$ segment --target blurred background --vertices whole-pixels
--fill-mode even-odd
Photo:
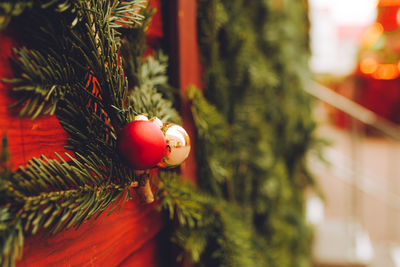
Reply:
[[[315,227],[313,251],[315,266],[347,266],[400,267],[400,180],[400,129],[400,0],[309,0],[309,7],[311,26],[311,44],[312,56],[310,64],[315,76],[315,82],[306,89],[318,100],[315,115],[319,123],[318,136],[331,144],[323,148],[322,155],[310,155],[309,166],[315,175],[322,194],[312,193],[308,194],[307,211],[307,218]],[[318,160],[322,156],[325,162]]]

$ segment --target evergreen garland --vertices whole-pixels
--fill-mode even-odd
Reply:
[[[179,224],[171,239],[185,251],[184,255],[201,266],[310,266],[310,230],[304,221],[304,207],[303,190],[313,183],[304,164],[305,153],[313,142],[312,133],[315,124],[310,119],[310,100],[301,89],[308,77],[306,65],[308,53],[304,3],[294,0],[251,2],[240,0],[201,0],[199,4],[199,20],[200,38],[205,69],[206,98],[195,87],[187,91],[198,132],[197,140],[199,169],[198,178],[200,189],[181,181],[179,175],[170,171],[161,171],[157,195],[171,220],[177,217]],[[120,128],[132,120],[136,113],[146,113],[166,121],[180,121],[172,103],[173,90],[167,83],[165,56],[160,53],[143,60],[145,48],[145,33],[153,11],[145,8],[131,12],[132,7],[141,7],[144,1],[68,0],[21,1],[14,3],[0,3],[0,13],[5,18],[3,27],[13,15],[23,33],[20,42],[27,45],[15,50],[14,64],[17,78],[7,81],[14,83],[22,115],[34,118],[43,114],[56,114],[69,136],[67,148],[75,152],[75,158],[68,155],[59,156],[59,160],[32,159],[27,166],[12,172],[6,165],[8,154],[4,138],[0,161],[0,265],[13,267],[15,259],[21,257],[24,234],[33,234],[44,228],[49,233],[80,226],[86,220],[96,217],[111,206],[110,213],[130,198],[130,186],[141,181],[117,153],[116,136]]]
[[[172,241],[183,249],[177,260],[188,259],[200,266],[265,266],[263,258],[258,255],[251,242],[252,234],[247,222],[243,220],[241,207],[212,196],[207,192],[201,192],[191,184],[183,181],[178,176],[173,173],[162,172],[159,177],[162,182],[159,188],[157,196],[161,201],[161,207],[167,211],[171,220],[177,218],[179,225],[175,230],[172,236]]]
[[[259,262],[253,266],[310,266],[310,252],[311,230],[305,221],[303,192],[306,187],[313,185],[313,180],[307,170],[305,162],[306,151],[313,145],[314,141],[312,133],[315,125],[311,117],[311,98],[302,90],[310,76],[308,69],[308,23],[306,19],[307,6],[305,1],[285,0],[248,2],[243,0],[226,1],[222,0],[204,0],[199,2],[198,22],[199,26],[199,38],[203,57],[205,88],[205,99],[201,97],[200,91],[190,93],[194,103],[194,115],[199,134],[198,139],[199,146],[197,158],[203,168],[199,168],[199,185],[203,191],[210,192],[219,202],[230,201],[225,210],[231,210],[230,215],[226,214],[228,220],[239,219],[247,228],[237,228],[235,232],[247,230],[251,236],[245,240],[253,252],[249,254],[241,253],[240,257],[232,258],[231,266],[247,266],[240,263],[256,254]],[[215,245],[212,250],[221,250],[221,260],[228,257],[221,246]],[[234,218],[235,210],[240,211],[240,216]],[[230,246],[235,246],[236,242],[230,242]],[[206,249],[202,257],[206,257]]]

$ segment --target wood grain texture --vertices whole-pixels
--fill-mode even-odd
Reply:
[[[122,262],[120,263],[119,267],[132,266],[160,267],[164,267],[171,266],[169,260],[168,262],[169,257],[165,254],[170,252],[169,251],[170,244],[168,243],[165,244],[165,236],[157,235],[156,237],[146,243],[138,250],[134,252]],[[166,247],[160,247],[163,243]],[[155,254],[159,257],[154,257]]]
[[[99,219],[85,223],[78,230],[72,229],[62,232],[50,237],[44,237],[40,234],[27,238],[24,250],[24,258],[16,265],[22,267],[29,266],[132,266],[123,264],[126,258],[131,257],[134,253],[135,259],[129,260],[142,263],[136,266],[154,266],[154,258],[158,258],[155,254],[157,245],[155,237],[161,229],[163,225],[162,215],[155,210],[155,204],[142,206],[138,201],[128,201],[120,213],[115,212],[103,220],[104,214]],[[153,249],[142,249],[145,244]]]
[[[146,41],[149,47],[149,48],[157,46],[160,40],[164,36],[163,31],[162,17],[161,8],[162,8],[160,0],[152,0],[148,3],[150,7],[155,9],[156,11],[152,18],[150,26],[147,33],[146,34]]]
[[[10,84],[0,82],[0,134],[6,132],[9,142],[9,148],[11,152],[11,162],[14,170],[21,165],[26,165],[28,160],[34,157],[39,157],[43,154],[49,158],[55,158],[54,151],[63,154],[67,151],[64,148],[67,136],[66,132],[63,130],[55,116],[43,116],[35,120],[27,118],[19,118],[17,109],[11,110],[7,107],[16,101],[11,94],[12,89]],[[4,33],[0,33],[0,78],[11,78],[13,74],[10,66],[9,59],[11,55],[11,49],[14,44],[13,39]]]
[[[137,199],[133,199],[125,204],[120,212],[114,212],[103,221],[104,214],[97,220],[84,223],[78,230],[71,229],[46,238],[43,234],[26,237],[23,258],[18,262],[17,266],[109,266],[160,266],[163,261],[158,255],[160,239],[156,237],[163,227],[163,215],[155,209],[156,204],[148,205],[141,205]],[[55,158],[54,151],[62,155],[65,151],[64,146],[66,142],[67,136],[55,116],[44,116],[32,121],[28,118],[19,118],[16,110],[6,109],[9,105],[15,101],[11,93],[12,89],[10,85],[0,82],[0,134],[6,132],[8,137],[13,169],[26,165],[28,160],[34,157],[39,157],[43,154],[49,158]],[[0,32],[0,78],[10,78],[13,74],[8,61],[11,54],[11,49],[15,44],[10,33]],[[162,20],[158,14],[157,23],[151,26],[148,38],[153,43],[162,36]],[[159,0],[152,0],[152,5],[161,8]]]

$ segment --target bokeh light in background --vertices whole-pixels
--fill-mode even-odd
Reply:
[[[400,169],[398,165],[400,153],[400,0],[309,0],[310,8],[312,58],[310,62],[311,69],[315,74],[315,91],[309,90],[319,101],[316,113],[319,121],[318,135],[331,141],[332,145],[324,149],[324,155],[331,165],[325,168],[316,166],[314,159],[310,161],[324,196],[323,207],[318,202],[314,196],[309,197],[307,214],[309,221],[315,225],[314,258],[317,267],[357,266],[370,267],[400,267]],[[374,119],[365,120],[369,116]]]
[[[360,47],[363,35],[368,26],[374,23],[377,13],[377,0],[310,0],[311,40],[312,57],[310,62],[312,70],[316,73],[328,73],[336,75],[345,75],[351,73],[355,68],[357,64],[357,54]]]

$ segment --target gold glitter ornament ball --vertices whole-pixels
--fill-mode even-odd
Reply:
[[[191,148],[189,136],[184,128],[176,124],[172,123],[163,124],[162,131],[164,134],[167,144],[166,153],[163,158],[158,164],[159,167],[166,168],[171,168],[176,167],[184,162],[188,156]]]

